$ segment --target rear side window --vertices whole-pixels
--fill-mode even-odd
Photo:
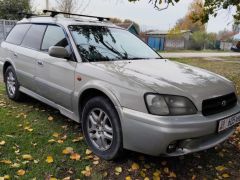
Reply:
[[[26,33],[30,27],[32,25],[28,24],[17,24],[11,31],[8,36],[7,35],[6,42],[8,42],[16,45],[20,45]]]
[[[42,47],[41,49],[46,51],[52,46],[57,46],[66,47],[68,46],[68,42],[66,38],[65,34],[62,28],[58,26],[52,26],[50,24],[47,28],[45,35],[43,39]]]
[[[21,45],[25,47],[31,48],[34,49],[39,50],[41,45],[42,39],[47,26],[45,25],[41,25],[33,24],[30,28],[26,35],[25,36],[23,41]]]

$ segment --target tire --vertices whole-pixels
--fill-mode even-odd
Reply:
[[[115,159],[121,155],[123,147],[122,144],[122,135],[121,126],[118,114],[116,110],[112,104],[108,99],[104,97],[99,96],[91,99],[86,103],[83,110],[82,123],[83,134],[88,145],[96,155],[106,160],[111,160]]]
[[[6,70],[4,74],[5,86],[7,94],[9,98],[10,99],[16,101],[20,101],[22,96],[22,94],[19,90],[20,85],[17,79],[17,78],[14,68],[11,66],[9,66]]]

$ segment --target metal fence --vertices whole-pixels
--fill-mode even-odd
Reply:
[[[0,42],[2,42],[6,37],[11,30],[15,25],[17,21],[11,20],[0,20]]]

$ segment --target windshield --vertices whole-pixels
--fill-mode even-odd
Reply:
[[[68,27],[78,48],[78,50],[84,62],[85,61],[91,62],[104,61],[129,60],[146,59],[156,59],[161,57],[137,37],[129,32],[118,28],[112,28],[100,26],[87,26],[73,25]]]

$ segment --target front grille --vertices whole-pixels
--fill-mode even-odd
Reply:
[[[206,116],[216,114],[227,110],[233,107],[237,104],[237,98],[234,92],[230,94],[226,95],[223,96],[210,99],[204,100],[202,104],[202,112],[204,116]]]

